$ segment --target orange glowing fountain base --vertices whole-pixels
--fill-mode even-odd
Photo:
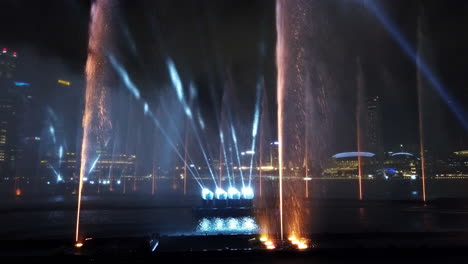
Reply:
[[[297,238],[296,236],[292,235],[286,240],[276,240],[269,238],[266,236],[262,236],[259,238],[260,242],[264,245],[266,249],[271,250],[305,250],[309,249],[313,247],[308,239],[302,238]]]

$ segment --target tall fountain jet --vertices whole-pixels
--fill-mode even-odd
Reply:
[[[83,186],[83,181],[90,169],[93,157],[97,157],[96,151],[105,145],[110,139],[111,122],[109,116],[108,98],[109,90],[106,84],[106,78],[108,78],[108,62],[106,58],[106,49],[109,42],[112,4],[112,0],[96,0],[92,5],[89,29],[88,55],[85,69],[86,79],[85,106],[82,123],[83,131],[79,185],[75,241],[80,242],[79,232],[81,201]]]
[[[338,51],[329,45],[329,41],[334,38],[330,30],[330,19],[326,13],[328,1],[308,0],[276,0],[276,28],[277,32],[276,53],[277,75],[278,167],[279,174],[278,191],[278,198],[279,224],[273,221],[267,224],[270,228],[278,225],[281,241],[286,239],[296,242],[307,235],[310,218],[305,203],[308,192],[304,192],[304,187],[308,188],[304,181],[315,177],[318,170],[328,158],[331,147],[335,110],[332,103],[337,101],[335,92],[337,69],[331,65]],[[299,243],[304,248],[304,243]]]
[[[426,203],[426,189],[425,156],[425,148],[424,127],[423,100],[425,84],[423,74],[418,67],[417,74],[417,80],[418,102],[418,114],[419,126],[420,154],[421,174],[422,196],[422,200]],[[427,41],[423,33],[424,13],[418,16],[417,44],[417,64],[420,65],[425,52],[425,46]]]
[[[357,140],[356,138],[358,157],[358,190],[359,200],[363,200],[362,179],[362,158],[361,154],[363,147],[363,138],[364,140],[363,131],[363,118],[362,118],[365,113],[364,94],[364,75],[362,67],[362,63],[360,57],[358,57],[356,62],[358,70],[357,73],[357,77],[356,84],[357,88],[357,92],[356,121],[356,134]]]
[[[304,235],[304,208],[303,204],[304,194],[300,191],[303,185],[303,170],[299,169],[303,167],[305,151],[304,140],[304,135],[306,119],[304,101],[306,89],[309,85],[306,81],[307,77],[306,67],[304,59],[305,49],[300,32],[305,23],[306,12],[303,11],[304,3],[300,0],[276,0],[276,16],[277,38],[276,50],[277,68],[278,137],[279,145],[279,194],[280,232],[281,240],[285,239],[284,235],[299,237]]]

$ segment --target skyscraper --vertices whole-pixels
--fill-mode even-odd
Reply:
[[[16,141],[16,109],[15,98],[11,93],[15,84],[14,80],[17,64],[17,53],[13,51],[10,51],[6,48],[2,48],[0,55],[0,177],[5,178],[12,177],[14,172],[15,163]],[[15,83],[20,85],[23,83]]]
[[[15,134],[14,129],[15,113],[13,101],[8,97],[3,95],[4,92],[2,90],[2,95],[0,99],[0,176],[3,178],[10,177],[13,170],[13,166],[10,161],[12,158],[14,162],[14,138]]]
[[[363,140],[364,146],[364,150],[379,154],[383,153],[382,131],[382,127],[381,122],[382,122],[381,113],[381,100],[378,95],[367,99],[366,107],[365,128],[365,139]]]
[[[7,81],[12,81],[14,78],[15,73],[17,65],[17,53],[14,51],[8,51],[8,49],[4,47],[0,53],[0,79],[2,82]]]

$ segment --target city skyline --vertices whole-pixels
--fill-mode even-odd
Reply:
[[[251,5],[246,19],[258,27],[246,30],[245,24],[236,25],[235,31],[243,46],[220,47],[229,37],[224,36],[214,43],[198,43],[199,53],[183,47],[187,59],[172,53],[168,46],[173,37],[166,38],[168,43],[155,42],[160,49],[153,64],[149,64],[144,53],[148,45],[141,37],[142,28],[126,27],[123,35],[114,36],[124,38],[131,49],[116,46],[111,49],[121,54],[119,58],[132,57],[125,66],[132,81],[138,86],[141,97],[150,99],[144,109],[134,100],[130,99],[122,84],[117,81],[112,82],[110,101],[113,124],[111,140],[106,143],[106,152],[139,156],[137,173],[144,174],[151,170],[156,160],[162,167],[171,168],[182,162],[177,156],[185,151],[201,166],[222,159],[219,134],[231,132],[231,125],[239,139],[237,148],[247,150],[251,147],[248,139],[257,98],[254,87],[261,85],[261,118],[259,130],[262,136],[253,148],[269,150],[269,144],[278,140],[276,133],[276,106],[274,56],[273,41],[274,29],[269,22],[273,17],[273,6],[267,1],[258,1]],[[53,19],[61,19],[77,30],[78,38],[70,48],[57,43],[46,46],[43,41],[48,38],[58,41],[70,41],[66,37],[58,39],[52,34],[19,37],[15,35],[3,49],[2,87],[14,92],[23,91],[21,96],[28,99],[29,108],[16,122],[21,129],[9,151],[13,159],[22,152],[20,145],[24,138],[39,137],[39,160],[59,160],[63,153],[80,153],[82,136],[81,117],[83,112],[85,81],[82,71],[86,54],[79,51],[87,38],[87,11],[91,3],[74,3],[78,9],[73,11],[67,6],[59,5],[51,8],[61,8],[64,12]],[[412,66],[405,64],[401,70],[396,70],[393,55],[406,59],[398,47],[385,42],[388,37],[375,28],[366,37],[385,43],[385,50],[368,50],[371,55],[377,54],[383,66],[380,77],[374,75],[373,58],[362,52],[358,41],[349,46],[349,54],[344,54],[343,68],[335,73],[346,81],[330,82],[334,90],[329,92],[330,110],[341,114],[329,117],[333,127],[327,147],[321,150],[321,164],[337,153],[349,151],[369,151],[383,157],[385,152],[403,150],[419,155],[419,138],[416,94],[418,83],[418,74]],[[433,159],[445,159],[455,152],[468,148],[461,125],[431,90],[430,85],[423,83],[425,91],[423,101],[426,140],[424,148]],[[417,4],[410,7],[421,15],[416,18],[407,16],[397,4],[388,9],[396,21],[403,19],[412,22],[402,29],[409,36],[413,33],[418,37],[409,39],[420,54],[431,54],[426,61],[433,66],[436,58],[433,51],[444,47],[431,38],[437,34],[427,29],[433,26],[432,10],[438,6]],[[177,95],[171,89],[171,80],[158,77],[159,73],[152,79],[148,77],[152,69],[161,70],[160,59],[166,55],[174,58],[183,88],[182,92],[191,105],[196,125],[204,135],[193,133],[185,120],[183,109],[178,106]],[[220,14],[235,7],[236,12],[245,12],[243,3],[228,2],[207,8],[222,12],[210,13],[209,20],[229,23],[229,18],[223,18]],[[133,12],[124,8],[141,6],[122,2],[115,7],[122,11],[116,21],[122,25],[127,21],[139,21]],[[210,70],[210,64],[203,70],[193,68],[201,63],[196,60],[201,53],[210,61],[216,59],[225,65],[224,69]],[[243,72],[235,65],[246,60],[245,54],[233,60],[233,54],[240,54],[248,44],[251,62],[250,73]],[[147,111],[155,112],[169,134],[169,138],[156,129],[145,115]],[[371,18],[358,8],[348,5],[350,11],[360,15],[362,20],[351,27],[358,32],[362,32],[363,26]],[[160,25],[148,25],[164,34],[165,26],[174,26],[180,23],[158,13]],[[189,4],[183,9],[189,21],[202,6]],[[173,5],[157,3],[146,7],[172,10]],[[40,25],[48,32],[54,28],[51,21],[45,21]],[[26,25],[18,24],[7,30],[5,37]],[[6,3],[5,7],[15,10],[21,7],[22,3]],[[65,14],[76,16],[84,11],[84,17],[73,22]],[[444,122],[446,130],[433,130],[437,122]],[[262,156],[254,161],[273,159],[265,150]],[[219,49],[215,55],[206,50],[205,44]],[[234,146],[230,138],[225,144],[232,153]],[[396,97],[402,98],[397,109],[392,106]],[[180,139],[184,137],[190,142],[188,149]],[[324,58],[334,57],[324,49]],[[315,163],[317,158],[309,157],[307,163]],[[431,108],[438,109],[435,116],[429,112]],[[459,93],[459,88],[451,86],[452,92]],[[198,32],[208,34],[208,30],[194,29]],[[319,102],[309,99],[308,104],[313,105]],[[192,41],[191,34],[182,37]],[[50,53],[47,57],[41,56],[43,52]],[[444,140],[433,140],[442,135]],[[261,17],[253,15],[260,10]],[[335,7],[330,3],[325,9]],[[141,50],[136,54],[136,44]],[[345,39],[349,36],[344,34],[340,38]],[[126,108],[117,107],[126,103]],[[174,34],[182,36],[176,29]],[[15,106],[26,106],[17,102]],[[260,75],[262,80],[253,78]],[[207,152],[202,155],[200,148]],[[338,19],[338,24],[346,22]]]
[[[99,256],[124,254],[132,259],[178,255],[203,261],[215,253],[219,262],[269,257],[285,260],[303,260],[338,253],[335,248],[370,261],[403,250],[416,254],[423,263],[426,251],[454,247],[455,253],[468,244],[466,237],[468,208],[468,101],[466,68],[468,40],[468,1],[414,0],[141,0],[3,0],[0,4],[0,210],[0,254],[74,256],[99,262]]]

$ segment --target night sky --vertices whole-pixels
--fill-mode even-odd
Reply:
[[[184,83],[194,82],[198,88],[201,108],[207,120],[215,122],[213,112],[220,103],[224,86],[230,78],[235,88],[230,95],[238,120],[252,116],[255,88],[259,75],[264,75],[266,96],[269,106],[268,124],[275,125],[276,72],[275,67],[275,7],[273,0],[237,0],[215,1],[172,0],[168,1],[119,1],[114,12],[115,22],[113,48],[145,96],[151,97],[165,84],[169,82],[165,61],[170,56],[178,66]],[[338,54],[343,54],[332,64],[339,70],[341,107],[345,113],[354,110],[356,68],[354,63],[356,56],[362,57],[367,96],[378,95],[382,97],[384,141],[387,150],[402,144],[409,145],[418,143],[416,71],[415,66],[372,14],[355,5],[355,0],[333,1],[327,9],[328,22],[322,26],[335,33],[327,40],[318,40],[321,44],[342,49]],[[0,45],[17,50],[21,57],[18,77],[36,84],[41,89],[34,92],[47,104],[47,96],[40,96],[51,92],[45,83],[48,76],[69,78],[83,90],[83,71],[86,60],[90,1],[76,0],[45,0],[39,1],[17,0],[2,0],[0,21],[1,29]],[[468,3],[464,1],[425,1],[387,0],[377,2],[397,26],[413,48],[417,45],[417,18],[424,9],[425,19],[425,33],[428,39],[426,62],[447,89],[458,101],[466,113],[468,98],[466,66],[468,59],[468,37],[466,30],[468,23]],[[424,117],[427,134],[428,148],[445,151],[455,150],[468,144],[467,133],[435,91],[429,89],[424,96]],[[352,151],[354,137],[351,132],[336,139],[340,143],[333,151]],[[352,121],[346,120],[342,123],[352,125]]]

